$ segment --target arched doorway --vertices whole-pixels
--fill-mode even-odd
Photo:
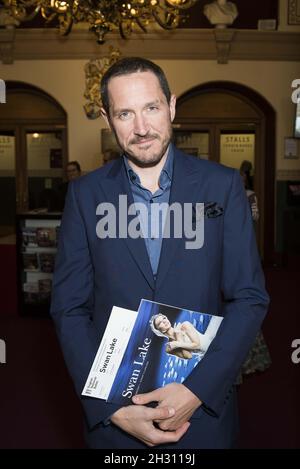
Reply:
[[[67,116],[65,110],[51,95],[36,87],[22,82],[6,81],[6,103],[0,105],[0,209],[1,213],[0,236],[6,236],[14,233],[16,213],[43,208],[50,210],[55,209],[55,188],[61,184],[63,177],[64,167],[67,160]]]
[[[251,162],[253,170],[253,187],[258,196],[260,212],[260,217],[257,227],[257,239],[260,252],[265,263],[272,263],[274,252],[274,187],[275,165],[275,111],[267,100],[255,91],[243,85],[231,82],[224,81],[206,83],[189,90],[179,97],[177,101],[177,111],[174,123],[174,132],[176,144],[187,152],[203,158],[211,159],[226,165],[239,169],[241,162],[246,160]]]

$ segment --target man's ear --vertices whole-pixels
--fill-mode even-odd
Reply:
[[[109,127],[111,129],[110,121],[109,117],[104,109],[105,108],[102,108],[100,109],[101,115],[105,121],[106,123]]]
[[[176,97],[175,95],[171,95],[170,102],[169,104],[170,114],[171,121],[172,123],[175,117],[176,111]]]

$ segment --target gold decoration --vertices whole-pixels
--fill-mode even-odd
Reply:
[[[84,97],[89,101],[84,105],[84,109],[86,114],[89,119],[94,119],[98,118],[101,114],[100,110],[102,106],[101,96],[100,91],[100,85],[102,77],[107,70],[121,57],[121,52],[117,49],[110,47],[110,56],[105,56],[99,59],[91,60],[85,65],[86,88],[84,93]]]
[[[183,17],[184,10],[188,9],[195,4],[198,0],[134,0],[130,1],[118,0],[3,0],[6,10],[17,20],[21,22],[30,21],[39,14],[41,15],[47,24],[54,20],[58,20],[60,33],[65,36],[69,34],[72,29],[73,24],[80,23],[88,23],[90,31],[94,32],[97,38],[98,43],[103,43],[105,35],[109,32],[118,29],[122,38],[127,38],[136,27],[146,32],[146,28],[150,22],[155,22],[165,29],[172,29],[176,28]]]

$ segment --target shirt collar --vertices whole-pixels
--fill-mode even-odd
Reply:
[[[163,168],[160,175],[159,180],[159,185],[163,188],[168,181],[172,181],[173,171],[174,156],[174,152],[173,145],[170,143],[168,150],[168,154]],[[131,167],[128,162],[128,158],[123,153],[123,159],[128,177],[130,183],[136,183],[140,184],[140,180],[139,177]]]

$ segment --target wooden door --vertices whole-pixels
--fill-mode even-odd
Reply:
[[[203,157],[203,147],[207,148],[204,157],[239,170],[242,161],[249,160],[252,165],[252,172],[253,188],[257,195],[259,203],[260,217],[256,228],[257,240],[260,253],[264,261],[267,252],[267,262],[271,262],[274,250],[274,185],[271,180],[274,178],[275,156],[272,132],[274,131],[274,114],[266,102],[251,89],[228,82],[214,82],[207,84],[201,85],[185,93],[177,100],[177,111],[174,123],[174,138],[176,145],[187,152],[199,157]]]
[[[37,88],[21,83],[7,81],[7,99],[5,104],[0,105],[0,191],[2,198],[0,202],[1,213],[0,228],[0,237],[15,232],[15,214],[38,208],[43,197],[31,196],[38,191],[48,193],[62,180],[64,167],[67,161],[67,121],[66,114],[59,104],[51,97]],[[48,140],[49,145],[40,145],[40,154],[37,149],[38,145],[31,145],[34,134],[39,137],[35,141],[50,135],[59,137]]]

